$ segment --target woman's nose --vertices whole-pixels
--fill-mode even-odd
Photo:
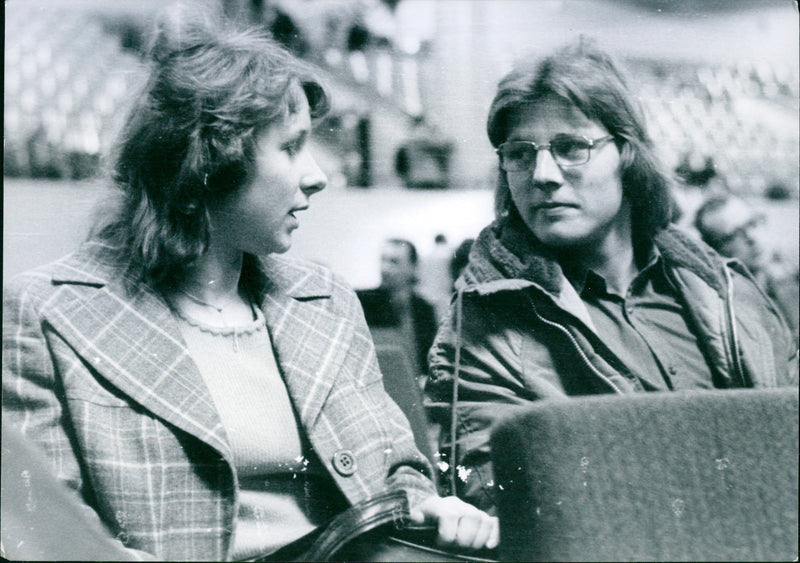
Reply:
[[[318,165],[313,156],[309,153],[307,157],[307,167],[304,174],[301,178],[301,189],[309,196],[322,190],[327,186],[327,176]]]
[[[536,157],[536,163],[533,172],[533,182],[535,186],[547,187],[550,186],[559,186],[564,183],[564,179],[561,170],[549,150],[538,150]]]

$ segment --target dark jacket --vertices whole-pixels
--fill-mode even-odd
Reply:
[[[419,374],[426,374],[428,367],[427,357],[434,340],[437,328],[436,314],[433,306],[423,298],[413,293],[411,300],[411,316],[414,330],[416,354],[415,366]],[[370,328],[389,328],[398,327],[400,322],[399,316],[392,305],[389,292],[384,288],[379,287],[374,289],[360,290],[356,292],[364,310],[366,321]]]
[[[631,393],[637,388],[632,373],[609,348],[595,329],[583,302],[558,265],[518,221],[501,219],[483,230],[472,249],[469,263],[457,283],[458,295],[437,334],[429,359],[431,378],[426,389],[432,404],[432,416],[442,424],[441,452],[449,456],[450,417],[457,346],[460,350],[457,435],[458,495],[484,509],[493,509],[493,474],[489,459],[489,437],[492,424],[507,411],[504,407],[536,400],[602,393]],[[711,370],[715,388],[773,387],[797,382],[797,353],[788,330],[773,304],[756,285],[746,270],[736,261],[726,261],[703,244],[670,227],[657,235],[654,242],[664,261],[665,268],[679,294]]]

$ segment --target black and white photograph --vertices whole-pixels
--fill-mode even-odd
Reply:
[[[2,469],[0,557],[13,561],[797,561],[798,554],[798,398],[800,291],[800,11],[797,0],[8,0],[4,3]]]

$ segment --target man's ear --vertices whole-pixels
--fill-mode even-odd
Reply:
[[[620,154],[620,166],[621,170],[625,170],[633,165],[635,158],[635,151],[630,142],[624,139],[620,139],[618,146],[618,150]]]

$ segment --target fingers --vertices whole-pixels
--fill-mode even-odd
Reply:
[[[461,548],[480,549],[485,547],[492,549],[498,545],[499,541],[499,525],[497,520],[498,519],[478,510],[476,514],[463,515],[459,520],[454,544]]]
[[[426,520],[425,514],[420,510],[415,508],[410,510],[409,514],[409,518],[412,523],[417,524],[424,524]]]
[[[446,546],[455,544],[459,530],[460,514],[447,512],[440,514],[438,522],[438,533],[437,542],[441,545]]]
[[[488,514],[482,513],[481,517],[475,522],[475,530],[472,536],[471,543],[469,534],[462,531],[460,525],[457,537],[457,541],[459,545],[467,546],[467,541],[469,543],[468,547],[475,549],[479,549],[485,547],[490,547],[488,543],[495,530],[499,528],[497,524],[497,519],[490,516]]]
[[[499,542],[499,524],[497,519],[455,497],[440,498],[433,497],[424,502],[420,507],[421,512],[425,514],[427,521],[436,522],[438,527],[438,543],[443,546],[452,546],[469,549],[496,548]]]
[[[494,549],[499,546],[500,538],[500,532],[499,519],[496,517],[491,517],[491,530],[487,541],[485,547],[489,549]]]

